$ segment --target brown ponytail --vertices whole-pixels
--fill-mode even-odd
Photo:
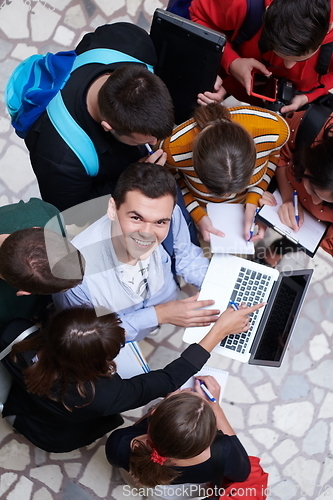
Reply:
[[[216,435],[216,419],[213,411],[207,403],[196,395],[186,392],[181,392],[164,399],[156,408],[149,419],[148,438],[148,444],[137,440],[133,444],[130,459],[130,472],[143,486],[154,487],[160,484],[170,484],[180,473],[171,467],[172,459],[188,459],[197,456],[210,446]],[[161,458],[167,458],[167,460],[154,461],[154,449]]]
[[[254,141],[250,134],[240,125],[231,121],[229,111],[223,106],[216,104],[210,104],[196,109],[195,118],[202,131],[197,136],[193,144],[193,166],[199,178],[210,192],[218,196],[222,197],[228,194],[240,193],[248,187],[255,166],[256,156],[256,150]]]

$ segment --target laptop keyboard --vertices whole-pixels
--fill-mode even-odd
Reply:
[[[264,274],[264,273],[241,267],[234,289],[229,300],[238,304],[239,306],[244,303],[250,306],[264,301],[267,288],[271,280],[271,276]],[[249,315],[250,321],[250,327],[248,331],[237,334],[233,334],[226,337],[220,344],[221,346],[240,353],[244,354],[251,336],[255,321],[259,313],[259,309]]]

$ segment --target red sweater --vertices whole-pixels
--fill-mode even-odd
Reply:
[[[290,128],[290,137],[288,141],[283,147],[281,151],[278,167],[287,167],[285,171],[288,180],[292,187],[298,191],[299,196],[299,200],[306,210],[319,220],[325,221],[333,223],[333,209],[323,204],[315,205],[312,201],[312,199],[305,189],[303,181],[297,183],[292,171],[293,161],[293,157],[295,149],[295,140],[299,126],[305,111],[301,112],[289,113],[286,118]],[[333,224],[331,224],[321,242],[320,246],[333,257]],[[333,112],[316,138],[315,142],[322,140],[323,134],[326,127],[332,125]]]
[[[222,59],[222,66],[230,75],[229,68],[232,61],[239,57],[254,58],[262,62],[262,56],[259,50],[258,43],[262,30],[261,28],[252,39],[242,44],[235,53],[232,47],[231,43],[236,37],[246,15],[247,0],[193,0],[190,7],[190,11],[191,19],[203,25],[224,33],[225,33],[228,39]],[[279,77],[285,77],[292,81],[298,90],[309,91],[321,84],[325,87],[319,88],[307,95],[310,102],[322,95],[328,94],[329,89],[333,88],[333,58],[332,56],[328,75],[320,76],[315,69],[319,55],[319,51],[305,61],[298,62],[290,69],[285,68],[283,60],[271,51],[264,54],[264,58],[269,64],[268,69],[273,71],[274,76]],[[322,42],[325,44],[333,41],[333,30],[330,30]],[[234,89],[235,79],[230,77],[233,82],[228,82],[227,89]],[[331,0],[331,24],[333,21],[333,0]],[[270,5],[273,0],[265,0],[266,7]],[[237,97],[235,90],[231,93]],[[240,98],[245,99],[243,94]],[[240,86],[238,81],[236,87]]]

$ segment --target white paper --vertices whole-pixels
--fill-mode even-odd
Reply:
[[[216,253],[241,254],[254,254],[254,245],[251,241],[247,242],[244,237],[244,204],[207,203],[207,213],[211,220],[213,225],[216,229],[220,230],[225,234],[224,238],[211,234],[210,233],[211,252]]]
[[[226,385],[229,373],[229,372],[212,367],[208,366],[204,366],[195,376],[190,378],[180,389],[189,388],[194,388],[195,381],[195,377],[209,375],[214,377],[220,385],[221,389],[220,394],[220,398],[219,402],[221,402],[222,398]]]
[[[149,372],[149,367],[145,359],[137,342],[132,341],[125,344],[125,345],[120,351],[118,355],[114,360],[116,364],[117,368],[117,372],[121,378],[126,379],[145,373]]]
[[[317,219],[304,209],[304,222],[300,229],[296,232],[282,223],[278,214],[278,210],[282,203],[282,199],[280,193],[276,190],[273,194],[277,202],[277,206],[273,206],[264,205],[260,211],[260,216],[264,218],[274,229],[302,246],[312,253],[314,253],[326,229],[327,225],[323,222],[319,222]]]

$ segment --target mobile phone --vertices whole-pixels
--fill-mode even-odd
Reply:
[[[276,100],[277,96],[278,84],[278,80],[273,77],[267,77],[260,73],[253,72],[252,75],[251,87],[250,94],[253,96],[258,97],[265,100],[273,102]]]

